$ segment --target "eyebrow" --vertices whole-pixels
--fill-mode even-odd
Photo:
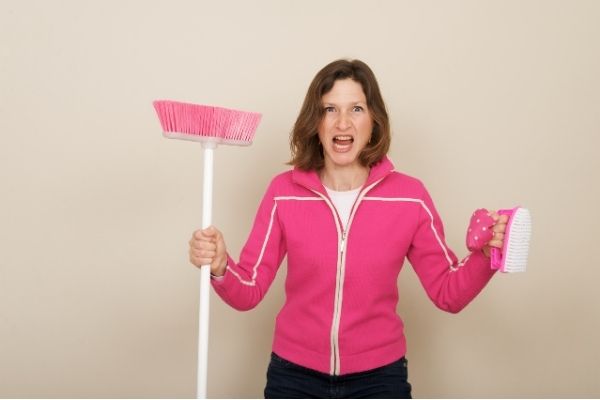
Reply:
[[[343,104],[352,104],[350,105],[365,104],[365,105],[367,104],[366,101],[362,101],[358,100],[360,101],[353,101],[345,103]],[[335,103],[327,102],[323,102],[322,105],[327,106],[333,106],[338,105]]]

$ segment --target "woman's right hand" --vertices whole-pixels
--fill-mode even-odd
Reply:
[[[224,275],[227,264],[227,257],[226,248],[223,236],[221,232],[213,226],[209,226],[208,228],[194,231],[191,239],[189,242],[189,254],[190,262],[197,267],[204,265],[210,265],[211,269],[211,275],[220,276]]]

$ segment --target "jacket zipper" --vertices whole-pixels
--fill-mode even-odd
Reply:
[[[345,258],[347,239],[347,233],[349,230],[353,215],[360,201],[361,194],[360,192],[353,206],[348,224],[345,229],[342,229],[343,225],[335,207],[328,198],[319,192],[313,191],[326,201],[332,212],[338,233],[339,242],[338,253],[338,259],[336,275],[336,285],[334,297],[334,310],[333,319],[330,337],[331,341],[331,350],[330,375],[340,375],[339,333],[339,328],[341,316],[341,308],[343,296],[343,286],[345,271]]]
[[[342,231],[342,239],[340,247],[340,277],[339,284],[336,284],[336,294],[337,314],[334,314],[333,339],[333,345],[332,349],[334,356],[334,362],[332,368],[332,375],[339,375],[341,365],[339,347],[339,329],[341,317],[341,310],[343,295],[343,286],[345,279],[345,260],[347,232],[349,229],[350,225],[348,224],[345,230]]]
[[[330,338],[331,338],[331,350],[330,375],[340,375],[341,366],[339,348],[339,329],[341,317],[341,308],[343,297],[343,287],[345,272],[345,259],[347,240],[347,234],[351,226],[354,215],[364,195],[380,182],[384,179],[382,178],[360,191],[351,211],[346,229],[342,229],[343,225],[335,207],[325,195],[315,190],[310,189],[315,193],[324,199],[326,203],[330,208],[333,214],[339,241],[338,258],[336,277],[336,285],[334,297],[334,312]]]

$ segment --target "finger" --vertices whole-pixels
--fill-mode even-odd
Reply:
[[[201,245],[201,247],[203,250],[214,251],[212,252],[216,251],[217,247],[216,243],[212,242],[202,242]]]
[[[211,259],[211,263],[213,258],[216,256],[216,252],[215,251],[205,250],[200,252],[200,257],[208,259]]]
[[[506,224],[504,223],[497,223],[493,226],[492,230],[494,233],[494,234],[498,233],[502,233],[506,232]]]
[[[199,247],[202,242],[206,241],[205,239],[193,237],[193,238],[188,241],[190,247]]]
[[[196,266],[200,266],[201,265],[198,260],[198,257],[194,255],[192,251],[190,249],[189,256],[189,260],[192,264]]]
[[[211,258],[216,256],[216,252],[215,250],[203,249],[196,249],[192,248],[190,251],[190,254],[195,257]]]
[[[215,242],[203,240],[198,240],[200,241],[194,241],[194,242],[190,244],[190,248],[192,248],[198,250],[211,250],[213,251],[217,249],[217,245]]]
[[[503,240],[500,240],[494,239],[490,241],[489,241],[488,245],[491,247],[502,248],[503,246]]]
[[[503,241],[504,239],[505,234],[501,232],[495,232],[494,231],[492,240],[496,240]]]
[[[214,236],[205,235],[204,233],[205,232],[200,230],[195,232],[190,240],[190,243],[195,242],[216,242],[216,237]]]
[[[216,253],[214,252],[213,252],[192,251],[191,253],[190,251],[190,260],[191,260],[193,264],[199,265],[203,265],[210,264],[215,260]]]
[[[192,240],[196,240],[196,241],[200,240],[211,241],[215,241],[215,232],[209,228],[206,228],[208,229],[194,231],[193,235],[192,236]]]
[[[488,213],[488,214],[494,221],[495,223],[498,220],[499,216],[499,215],[496,211],[492,210],[491,209]]]
[[[206,265],[210,265],[212,263],[213,259],[207,258],[198,257],[194,257],[190,259],[190,260],[192,264],[198,267]]]
[[[217,237],[220,232],[212,225],[206,228],[201,231],[204,235],[212,238]]]

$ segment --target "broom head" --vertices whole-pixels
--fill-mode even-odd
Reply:
[[[165,137],[203,142],[209,142],[217,144],[244,145],[251,145],[255,132],[261,118],[260,113],[242,111],[213,106],[201,105],[168,100],[157,100],[152,103],[159,118]]]

